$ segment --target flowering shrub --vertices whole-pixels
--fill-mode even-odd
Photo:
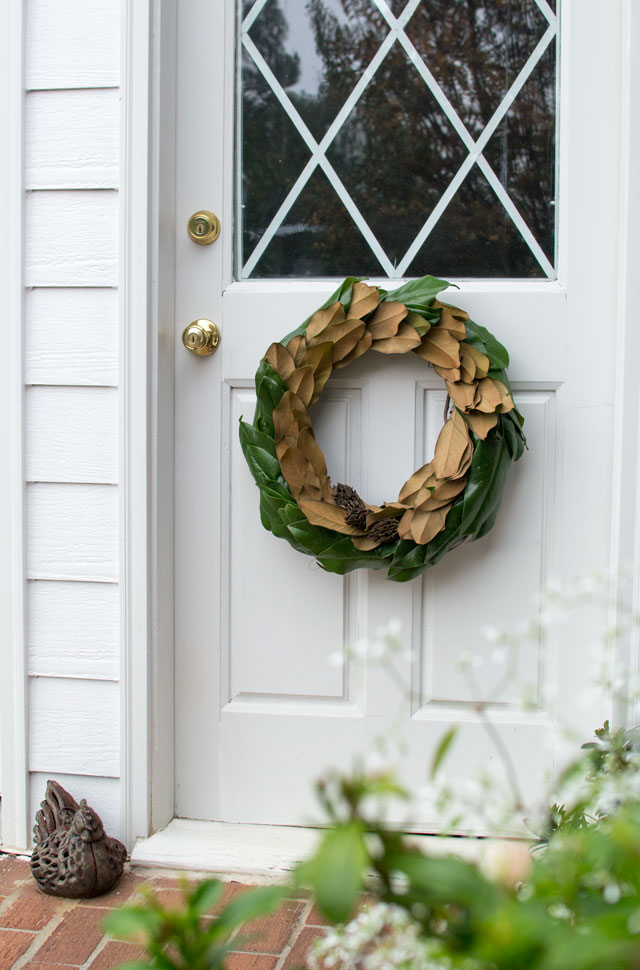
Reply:
[[[345,970],[350,967],[356,970],[435,970],[444,970],[445,963],[451,965],[440,954],[436,943],[421,936],[418,925],[401,907],[378,903],[362,910],[355,918],[345,925],[334,928],[316,944],[309,956],[307,963],[309,970]]]
[[[314,957],[316,970],[340,965],[343,970],[373,970],[403,966],[505,970],[633,970],[640,960],[640,801],[636,796],[617,803],[615,814],[583,817],[577,824],[575,811],[562,816],[556,809],[555,827],[545,834],[545,849],[531,857],[524,846],[506,843],[484,867],[453,856],[427,856],[401,833],[386,830],[360,811],[370,792],[361,777],[357,791],[352,779],[333,778],[334,812],[349,806],[349,816],[334,824],[315,858],[300,868],[300,879],[312,886],[318,903],[333,917],[349,918],[365,885],[377,894],[386,907],[361,915],[321,944]],[[622,743],[622,774],[636,774],[634,758],[627,759],[622,735],[609,734],[610,740],[603,751],[603,733],[581,762],[609,764]],[[324,884],[323,854],[340,846],[339,882],[333,872],[330,897]]]

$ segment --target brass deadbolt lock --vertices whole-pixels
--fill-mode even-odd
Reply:
[[[193,322],[186,327],[182,334],[182,342],[187,349],[198,356],[208,356],[214,353],[220,342],[220,332],[216,324],[209,320],[205,319],[200,319]]]
[[[200,210],[192,215],[188,222],[188,233],[190,238],[196,243],[200,245],[207,245],[213,243],[218,237],[220,233],[220,224],[219,220],[215,214],[207,210]]]

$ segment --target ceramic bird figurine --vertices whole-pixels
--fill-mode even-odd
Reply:
[[[110,890],[121,876],[126,856],[125,846],[119,841],[106,835],[101,820],[95,811],[89,807],[84,799],[79,803],[56,781],[48,780],[45,799],[36,815],[34,830],[35,845],[31,859],[31,871],[39,887],[45,894],[73,898],[88,898],[100,895]]]

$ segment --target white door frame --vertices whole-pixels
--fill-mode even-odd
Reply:
[[[122,829],[129,845],[167,823],[173,815],[173,559],[172,536],[173,480],[173,278],[175,214],[173,206],[176,0],[122,0],[121,307],[121,549],[122,633],[121,671]],[[0,191],[8,198],[9,228],[0,245],[0,296],[4,319],[12,322],[0,360],[3,421],[0,425],[1,454],[12,459],[0,472],[0,596],[2,600],[2,664],[0,677],[2,814],[4,845],[26,847],[29,828],[26,687],[26,641],[24,617],[23,401],[21,322],[22,288],[22,149],[23,104],[22,61],[24,27],[21,0],[11,0],[3,38],[8,51],[1,61],[0,114],[14,151],[0,158]],[[614,444],[615,489],[612,498],[611,568],[630,562],[635,572],[629,592],[636,607],[640,599],[640,392],[637,369],[640,358],[640,338],[633,316],[640,303],[640,187],[635,173],[640,169],[640,11],[633,0],[618,0],[608,14],[618,18],[622,50],[620,73],[620,136],[619,277],[600,298],[611,306],[610,323],[617,327],[616,436]],[[634,684],[640,681],[640,638],[634,635],[626,646]]]

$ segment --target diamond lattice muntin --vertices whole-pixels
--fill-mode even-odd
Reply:
[[[339,277],[348,273],[396,278],[429,274],[462,278],[554,278],[557,12],[547,0],[246,0],[241,13],[239,70],[241,98],[238,156],[237,278]]]

